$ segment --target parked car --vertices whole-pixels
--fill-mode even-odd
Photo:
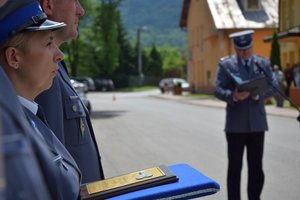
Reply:
[[[159,83],[159,87],[162,93],[164,93],[168,91],[174,91],[176,85],[180,85],[183,92],[184,91],[189,91],[190,89],[189,83],[185,80],[181,78],[163,78]]]
[[[77,78],[72,78],[77,81],[78,81],[87,85],[88,91],[95,91],[96,87],[95,86],[94,80],[90,77],[75,77]]]
[[[74,88],[76,91],[81,100],[84,104],[90,113],[92,109],[90,100],[88,99],[86,95],[87,91],[86,86],[85,84],[77,81],[73,79],[71,79],[71,83]]]
[[[112,80],[110,79],[94,79],[95,86],[97,91],[112,91],[114,88],[114,84]]]

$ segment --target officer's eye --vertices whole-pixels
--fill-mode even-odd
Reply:
[[[46,46],[49,47],[47,46],[52,46],[53,42],[53,38],[54,39],[52,35],[51,34],[48,40],[48,42]]]

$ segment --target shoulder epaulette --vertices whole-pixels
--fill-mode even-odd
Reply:
[[[270,59],[264,56],[258,55],[255,56],[261,59],[265,59],[268,60]]]
[[[220,58],[220,61],[224,61],[232,57],[230,54],[229,56],[227,56]]]

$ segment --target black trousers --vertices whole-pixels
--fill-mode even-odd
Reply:
[[[226,133],[226,137],[228,146],[228,163],[227,180],[227,184],[228,200],[240,200],[241,198],[240,190],[241,174],[243,159],[244,149],[247,148],[248,177],[248,188],[247,186],[248,198],[250,200],[260,200],[260,197],[262,190],[264,182],[263,161],[264,137],[264,132],[258,132],[256,133]]]

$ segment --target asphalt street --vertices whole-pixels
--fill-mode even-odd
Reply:
[[[225,136],[223,131],[225,116],[225,109],[221,106],[208,106],[170,98],[162,98],[157,90],[149,92],[129,93],[88,93],[88,97],[92,103],[92,111],[91,116],[102,158],[105,174],[107,178],[163,164],[170,165],[181,163],[186,163],[221,184],[221,190],[216,194],[201,198],[215,200],[226,199],[226,179],[227,161]],[[265,140],[264,167],[266,179],[262,199],[267,200],[298,200],[300,196],[300,175],[299,171],[300,161],[300,126],[293,116],[268,115],[269,127]],[[247,200],[246,189],[247,168],[245,160],[242,179],[242,198]]]

